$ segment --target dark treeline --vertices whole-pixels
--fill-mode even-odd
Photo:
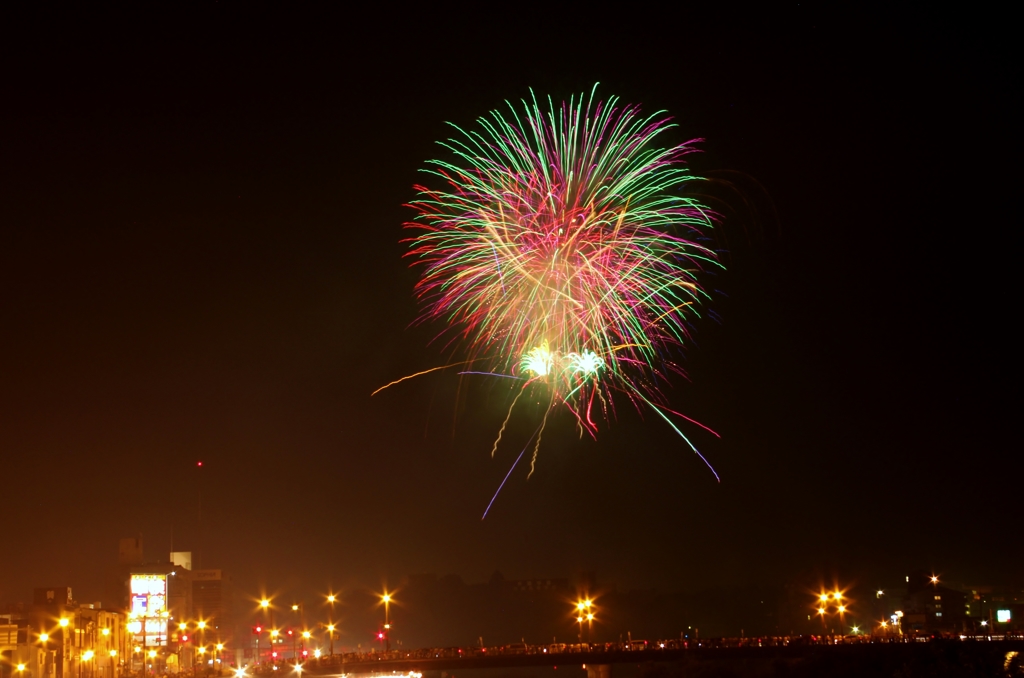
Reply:
[[[783,590],[764,587],[707,590],[697,593],[669,593],[652,590],[619,591],[612,587],[588,586],[565,580],[535,580],[533,587],[505,580],[498,571],[487,582],[467,583],[458,575],[409,575],[397,588],[389,613],[392,630],[392,647],[420,648],[483,645],[493,646],[516,642],[535,644],[591,642],[597,643],[694,637],[777,635],[797,630],[786,628]],[[363,589],[349,592],[339,601],[340,641],[345,647],[371,649],[385,619],[379,593]],[[590,624],[577,622],[576,602],[590,596],[595,620]]]

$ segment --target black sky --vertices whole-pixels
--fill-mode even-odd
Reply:
[[[1020,445],[1011,433],[1019,399],[1010,328],[1018,284],[1009,274],[1017,134],[1007,133],[1021,91],[1009,44],[949,16],[829,15],[795,4],[755,17],[740,11],[605,14],[599,10],[399,10],[277,14],[222,3],[192,14],[70,14],[58,11],[5,19],[0,145],[0,480],[3,517],[0,602],[27,599],[33,586],[69,583],[86,599],[103,596],[119,537],[142,534],[150,557],[175,549],[201,551],[202,565],[229,570],[244,591],[290,591],[292,596],[398,580],[412,572],[458,573],[470,581],[593,572],[620,587],[677,590],[780,581],[817,568],[834,568],[853,578],[894,581],[918,566],[964,581],[1008,581],[1020,576],[1008,534],[1019,517]],[[438,328],[408,328],[417,314],[400,237],[417,174],[451,121],[461,124],[534,90],[561,98],[598,83],[601,93],[672,113],[683,138],[705,137],[694,172],[737,182],[721,237],[729,272],[714,281],[717,321],[700,322],[684,363],[690,377],[670,390],[673,404],[723,435],[693,435],[722,478],[720,484],[660,421],[627,410],[594,441],[578,441],[567,418],[551,428],[532,479],[517,469],[485,522],[479,518],[518,450],[488,455],[508,394],[437,373],[369,397],[375,387],[445,360],[428,342]],[[204,538],[200,540],[197,502],[201,491]]]

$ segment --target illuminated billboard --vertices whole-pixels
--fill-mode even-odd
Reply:
[[[1007,623],[1011,621],[1011,611],[1007,609],[1001,609],[996,611],[996,616],[998,623]]]
[[[130,581],[130,618],[128,629],[135,634],[142,634],[144,646],[161,646],[167,644],[167,577],[163,574],[132,574]]]

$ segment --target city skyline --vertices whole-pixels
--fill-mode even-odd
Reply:
[[[484,647],[500,647],[515,643],[620,643],[639,638],[687,641],[749,637],[792,638],[815,635],[882,637],[935,633],[976,635],[1018,633],[1024,610],[1024,588],[960,582],[923,570],[871,583],[835,573],[795,573],[785,584],[710,589],[688,594],[645,590],[623,590],[588,571],[561,578],[507,579],[497,571],[486,581],[465,581],[459,575],[413,574],[388,587],[326,588],[312,597],[270,586],[258,593],[235,590],[228,574],[218,570],[191,570],[190,553],[173,553],[173,562],[141,562],[138,539],[122,540],[121,591],[108,601],[82,602],[69,587],[36,587],[30,603],[0,607],[0,621],[26,628],[19,643],[38,634],[42,643],[68,622],[78,629],[78,618],[106,618],[103,643],[123,653],[133,647],[155,649],[166,661],[191,666],[180,650],[217,647],[226,656],[252,658],[257,651],[283,659],[310,659],[337,653],[386,652],[391,645],[400,653],[431,647]]]

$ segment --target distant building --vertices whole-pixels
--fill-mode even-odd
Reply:
[[[966,594],[953,589],[937,585],[926,590],[922,590],[906,596],[903,623],[903,632],[914,631],[962,631],[967,617]]]
[[[172,552],[167,561],[146,562],[143,555],[141,538],[125,538],[119,542],[119,563],[122,580],[122,600],[127,613],[126,627],[132,638],[132,670],[151,669],[161,672],[176,672],[192,668],[194,661],[194,644],[186,644],[183,637],[196,630],[197,620],[193,604],[193,581],[191,552]]]
[[[119,561],[123,569],[126,605],[129,615],[129,628],[143,647],[156,649],[167,670],[172,671],[190,667],[193,660],[192,655],[199,645],[227,641],[235,635],[233,611],[234,591],[230,579],[219,569],[193,570],[192,552],[178,551],[170,553],[167,561],[147,562],[143,559],[141,539],[121,539],[119,550]],[[190,634],[193,638],[186,648],[182,638]]]
[[[127,566],[140,565],[144,562],[142,538],[138,537],[121,538],[119,541],[119,556],[118,561],[120,565]]]
[[[981,632],[987,629],[991,632],[1000,633],[1010,630],[1018,630],[1024,628],[1024,590],[1019,589],[972,585],[963,587],[967,598],[966,604],[968,617],[970,621],[970,629],[975,632]]]
[[[565,578],[531,578],[533,579],[506,580],[505,585],[509,587],[514,593],[525,593],[530,594],[544,592],[548,592],[564,594],[570,592],[570,587],[569,580]]]
[[[127,584],[127,606],[129,621],[128,626],[140,646],[147,648],[168,648],[176,644],[181,623],[186,623],[194,617],[192,598],[192,572],[166,562],[132,566],[129,572]]]
[[[124,624],[125,618],[121,611],[104,609],[98,604],[80,604],[73,600],[70,587],[35,588],[32,606],[21,607],[21,611],[0,616],[0,653],[3,678],[11,678],[11,671],[23,666],[14,678],[112,678],[130,654],[131,643]]]
[[[233,635],[233,589],[231,581],[225,577],[220,569],[206,569],[192,572],[192,602],[196,619],[205,621],[207,626],[218,639],[223,640]]]
[[[961,632],[965,629],[965,622],[968,616],[969,608],[966,594],[961,591],[942,585],[937,578],[920,570],[912,573],[906,577],[907,591],[903,603],[902,629],[904,633]]]

